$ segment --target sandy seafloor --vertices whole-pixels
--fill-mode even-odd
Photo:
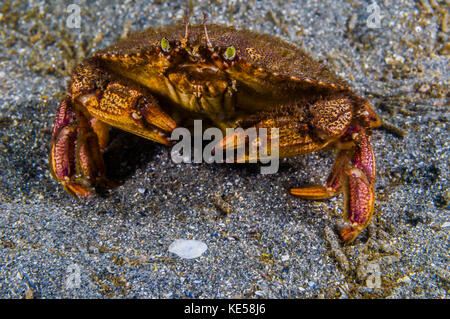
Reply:
[[[1,1],[0,25],[0,297],[5,298],[377,298],[450,298],[449,236],[450,225],[448,180],[449,176],[448,85],[449,78],[448,1],[378,1],[381,17],[379,28],[370,28],[366,22],[371,14],[368,1],[193,1],[192,23],[201,23],[202,12],[208,12],[211,21],[275,35],[301,46],[345,78],[356,91],[370,100],[382,118],[400,129],[380,129],[373,132],[372,142],[377,160],[376,205],[372,224],[351,246],[343,247],[336,235],[342,223],[342,196],[321,202],[301,200],[288,195],[288,187],[323,182],[333,162],[333,152],[324,151],[301,157],[282,160],[278,174],[260,176],[258,165],[192,164],[173,164],[168,148],[119,132],[114,133],[117,147],[107,155],[108,171],[123,184],[104,196],[85,201],[74,200],[50,177],[47,157],[53,119],[71,69],[76,60],[114,42],[127,31],[180,22],[186,7],[184,1],[126,1],[117,5],[106,1],[75,1],[80,7],[80,29],[66,27],[68,1]],[[167,248],[175,239],[197,239],[207,244],[208,250],[199,258],[186,260],[170,253]],[[80,272],[79,282],[67,280],[74,270]]]

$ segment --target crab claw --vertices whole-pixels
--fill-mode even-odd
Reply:
[[[375,181],[375,161],[374,154],[369,139],[365,132],[361,131],[355,138],[355,145],[353,149],[349,150],[341,150],[338,155],[335,163],[327,180],[326,186],[314,186],[291,189],[291,194],[307,199],[325,199],[340,194],[343,190],[344,194],[344,217],[350,224],[341,231],[341,237],[345,243],[351,243],[358,235],[362,230],[366,228],[370,221],[374,210],[374,205],[375,193],[374,189]]]
[[[353,241],[362,230],[366,227],[370,220],[374,209],[374,199],[375,195],[373,186],[368,180],[366,175],[360,169],[352,168],[344,173],[343,179],[344,181],[344,189],[345,203],[346,217],[351,224],[343,229],[341,232],[341,236],[344,241],[348,243]]]
[[[293,156],[310,152],[323,148],[328,143],[317,142],[313,140],[308,132],[308,126],[304,124],[299,123],[297,119],[289,116],[283,116],[274,118],[268,118],[259,122],[252,126],[245,129],[239,128],[232,130],[232,134],[227,134],[215,147],[214,151],[227,150],[236,150],[243,149],[245,152],[237,153],[237,157],[230,151],[231,155],[227,155],[226,163],[235,162],[239,163],[250,162],[255,162],[267,156],[272,156],[272,145],[274,150],[278,149],[278,155],[280,158]]]
[[[357,143],[351,163],[351,168],[347,168],[341,176],[341,179],[344,192],[345,210],[345,218],[351,223],[341,231],[341,238],[347,243],[352,242],[362,230],[366,228],[370,221],[374,210],[375,194],[374,186],[375,184],[375,160],[373,151],[369,141],[369,137],[364,133],[360,133],[357,138]]]
[[[108,136],[107,131],[107,127],[99,121],[93,121],[89,122],[84,115],[73,109],[70,96],[66,96],[62,101],[58,109],[52,134],[52,143],[49,161],[52,174],[57,181],[61,182],[65,189],[72,195],[79,197],[89,197],[93,192],[93,186],[101,183],[105,185],[108,184],[105,177],[105,167],[100,149],[100,145],[106,145]]]

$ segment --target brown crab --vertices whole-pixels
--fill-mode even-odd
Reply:
[[[70,194],[80,197],[93,195],[96,186],[108,186],[102,153],[108,144],[109,127],[113,126],[165,145],[171,145],[170,134],[176,127],[187,125],[195,119],[201,119],[222,129],[241,127],[245,129],[253,127],[279,128],[279,158],[301,155],[328,147],[337,148],[337,158],[325,185],[291,189],[291,193],[306,199],[324,199],[344,193],[346,219],[351,223],[340,232],[344,242],[351,242],[369,223],[374,207],[375,161],[369,138],[372,128],[379,126],[380,121],[367,100],[354,93],[345,82],[297,47],[274,37],[217,25],[206,25],[206,16],[203,25],[191,26],[187,23],[156,29],[149,29],[131,36],[106,49],[99,51],[79,65],[74,71],[65,97],[58,108],[52,136],[50,162],[52,174]],[[236,136],[226,136],[218,146],[228,145]]]

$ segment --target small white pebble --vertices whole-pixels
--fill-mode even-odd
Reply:
[[[407,284],[411,283],[411,281],[410,277],[406,276],[403,277],[397,280],[398,283],[403,283]]]
[[[404,57],[400,55],[394,54],[393,56],[396,62],[403,63],[405,62],[405,58]]]
[[[450,227],[450,222],[444,222],[441,227],[442,228],[446,228]]]
[[[178,239],[173,242],[169,247],[169,252],[173,253],[184,259],[191,259],[200,257],[207,249],[207,245],[201,241],[195,240],[190,240]]]

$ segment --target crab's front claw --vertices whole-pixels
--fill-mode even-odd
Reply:
[[[375,181],[375,161],[374,154],[369,141],[369,136],[363,131],[355,136],[354,145],[352,149],[346,149],[340,150],[334,165],[329,175],[325,186],[318,185],[300,188],[294,188],[290,190],[291,194],[307,199],[322,200],[340,194],[343,190],[344,196],[344,212],[345,218],[350,224],[341,231],[341,237],[345,243],[351,243],[358,235],[362,230],[366,228],[370,221],[374,210],[374,203],[375,193],[374,189]]]
[[[366,228],[370,221],[374,210],[375,194],[375,160],[373,151],[370,145],[369,138],[365,133],[361,133],[358,137],[357,143],[351,163],[351,167],[344,170],[343,174],[340,175],[344,193],[345,216],[350,224],[341,231],[341,237],[347,243],[352,242],[362,230]]]
[[[79,197],[88,197],[94,193],[94,186],[101,184],[99,183],[107,184],[105,176],[105,167],[100,149],[100,145],[106,145],[108,136],[107,132],[107,128],[104,124],[93,119],[90,122],[81,112],[77,111],[73,108],[70,96],[67,96],[61,103],[58,109],[52,136],[52,143],[49,161],[50,161],[51,172],[55,179],[60,182],[70,194]]]
[[[226,136],[216,144],[215,151],[223,151],[243,148],[249,152],[238,153],[236,157],[231,152],[231,156],[226,158],[226,163],[235,162],[242,163],[255,162],[267,156],[278,156],[275,154],[271,154],[272,150],[277,150],[279,158],[288,157],[311,152],[322,148],[327,144],[325,143],[314,141],[309,132],[307,125],[299,123],[297,119],[289,116],[280,116],[282,117],[269,118],[265,119],[246,129],[235,129],[233,133]],[[266,130],[261,133],[261,129]]]
[[[371,219],[374,208],[374,200],[375,196],[374,187],[369,181],[363,171],[357,168],[353,168],[344,172],[343,181],[346,217],[350,224],[341,231],[341,238],[347,243],[352,242],[364,228],[366,228]]]

